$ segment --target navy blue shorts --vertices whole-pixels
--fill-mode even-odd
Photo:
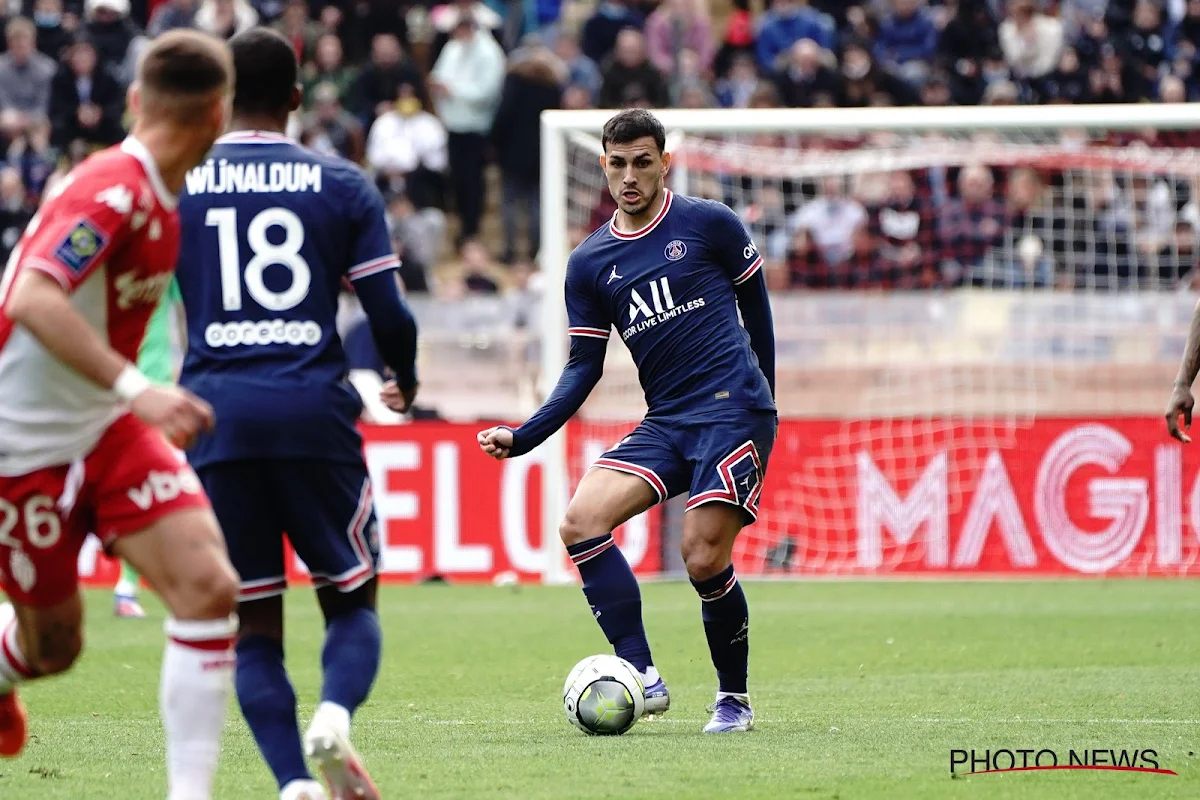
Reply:
[[[209,464],[196,470],[224,533],[231,560],[241,579],[240,601],[250,601],[282,594],[286,587],[284,535],[312,574],[316,586],[332,585],[342,592],[354,591],[377,574],[380,544],[366,465],[318,460],[263,459]]]
[[[777,432],[777,414],[772,411],[748,411],[732,419],[646,419],[629,435],[595,462],[596,466],[636,475],[647,481],[657,494],[659,503],[684,492],[689,492],[688,510],[709,502],[723,502],[742,507],[749,523],[756,519],[767,463]]]

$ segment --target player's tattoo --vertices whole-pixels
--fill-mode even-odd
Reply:
[[[71,661],[78,651],[80,639],[80,626],[75,623],[59,621],[51,621],[40,627],[37,633],[37,652],[41,660],[49,660],[55,662],[63,663]]]
[[[1176,385],[1191,388],[1200,370],[1200,304],[1193,316],[1186,341],[1185,350],[1175,382]]]

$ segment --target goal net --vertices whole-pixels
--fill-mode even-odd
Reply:
[[[1194,570],[1200,550],[1200,484],[1183,450],[1165,438],[1161,417],[1194,304],[1200,208],[1200,109],[1189,105],[661,112],[675,161],[668,184],[677,192],[720,200],[737,212],[763,254],[775,319],[780,427],[756,524],[742,532],[735,555],[741,574],[780,575],[1044,573],[1179,574]],[[616,210],[599,167],[599,130],[610,112],[554,112],[543,117],[543,263],[548,291],[543,321],[542,380],[554,382],[568,348],[560,288],[568,252]],[[627,349],[610,343],[604,377],[573,425],[547,449],[543,520],[554,531],[566,498],[594,458],[634,426],[647,409]],[[639,553],[646,551],[643,572],[670,570],[681,518],[669,508],[656,510],[622,533]],[[558,559],[550,577],[572,578]]]

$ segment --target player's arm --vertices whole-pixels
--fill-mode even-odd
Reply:
[[[384,386],[381,398],[390,409],[399,413],[407,411],[414,400],[418,385],[416,367],[418,333],[416,321],[400,292],[397,273],[400,263],[391,245],[382,199],[377,189],[363,178],[356,199],[357,229],[351,263],[347,273],[366,316],[379,355],[395,377]]]
[[[1185,429],[1190,428],[1195,401],[1192,392],[1192,386],[1200,370],[1200,302],[1198,302],[1192,319],[1179,369],[1165,415],[1169,434],[1185,444],[1191,441]],[[1184,430],[1179,427],[1179,418],[1182,413],[1184,419]]]
[[[73,306],[67,289],[52,269],[66,267],[64,275],[69,274],[70,265],[47,262],[18,272],[3,311],[13,322],[22,326],[57,359],[97,385],[113,391],[143,420],[162,429],[179,446],[187,446],[199,432],[211,429],[213,422],[212,410],[208,405],[186,392],[173,387],[155,388],[136,367],[107,344],[99,334]]]
[[[750,343],[774,397],[775,391],[775,342],[772,311],[762,268],[763,258],[736,214],[724,205],[715,204],[715,214],[706,229],[713,242],[717,257],[733,282],[744,327],[749,335]]]
[[[569,264],[565,290],[571,340],[569,359],[553,391],[534,415],[517,429],[501,426],[481,432],[477,439],[484,453],[498,459],[520,456],[534,449],[565,424],[581,407],[602,376],[610,325],[587,278]]]

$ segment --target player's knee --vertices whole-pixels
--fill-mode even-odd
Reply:
[[[682,555],[687,573],[692,580],[701,581],[711,578],[718,574],[728,566],[728,556],[724,549],[715,543],[698,538],[685,538],[682,544]]]
[[[559,527],[559,533],[563,544],[568,546],[607,534],[611,532],[607,525],[598,517],[573,507],[569,507]]]
[[[187,577],[179,588],[172,612],[178,619],[220,619],[233,614],[237,608],[239,584],[236,574],[228,563],[221,558],[203,566],[198,566]]]

